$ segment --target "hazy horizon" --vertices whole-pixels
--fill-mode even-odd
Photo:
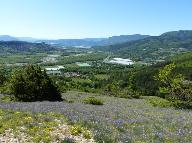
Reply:
[[[62,38],[63,37],[55,38],[50,38],[42,37],[44,38],[39,37],[41,38],[36,37],[26,36],[17,36],[6,34],[4,34],[0,35],[1,36],[10,36],[16,38],[33,38],[39,40],[37,39],[46,40],[52,40],[67,39],[101,39],[99,38],[103,39],[101,38],[107,38],[115,36],[120,36],[135,35],[141,35],[156,36],[160,36],[158,35],[152,35],[146,34],[134,33],[136,34],[132,34],[118,35],[114,35],[103,37],[89,37],[75,38],[66,38],[68,37]]]
[[[191,7],[192,1],[188,0],[141,0],[91,0],[53,0],[55,1],[49,0],[7,0],[5,1],[1,0],[0,11],[1,22],[0,25],[0,35],[8,35],[16,37],[31,37],[41,39],[71,39],[94,38],[102,38],[114,36],[138,34],[156,36],[168,31],[187,30],[192,30],[192,21],[190,18],[192,11]]]

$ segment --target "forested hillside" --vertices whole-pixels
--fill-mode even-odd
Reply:
[[[176,66],[173,71],[172,75],[177,75],[181,74],[183,75],[185,80],[190,82],[191,80],[192,82],[192,52],[187,52],[189,53],[180,54],[171,58],[165,62],[160,63],[152,65],[153,66],[146,66],[142,68],[137,69],[133,69],[128,75],[124,72],[122,70],[121,74],[117,74],[120,76],[113,76],[114,83],[117,83],[117,81],[121,81],[121,83],[127,83],[128,85],[132,84],[132,85],[136,91],[137,90],[141,92],[143,92],[144,95],[149,95],[153,96],[155,95],[159,95],[159,85],[160,85],[159,81],[155,80],[155,76],[157,76],[159,71],[164,67],[169,64],[174,63]],[[130,83],[130,81],[130,77],[132,77],[132,79]]]
[[[0,41],[0,51],[1,55],[6,54],[24,53],[30,52],[30,53],[47,52],[59,50],[56,48],[51,46],[44,43],[33,43],[18,41],[10,41],[4,42],[6,41]]]
[[[97,50],[111,52],[117,55],[128,58],[131,58],[137,61],[141,60],[148,61],[163,60],[169,57],[185,51],[189,51],[192,50],[192,31],[190,30],[188,31],[178,31],[165,33],[159,36],[154,36],[150,37],[140,40],[113,45],[100,47],[95,47],[93,48]]]

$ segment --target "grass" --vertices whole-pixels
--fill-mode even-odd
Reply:
[[[151,104],[155,107],[159,107],[166,108],[173,106],[172,103],[165,99],[159,97],[153,96],[147,96],[149,97],[144,97],[144,98],[147,102]]]

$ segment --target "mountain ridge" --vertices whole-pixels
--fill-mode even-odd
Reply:
[[[142,39],[150,36],[148,35],[135,34],[133,35],[126,35],[114,36],[106,38],[92,38],[74,39],[62,39],[50,40],[38,39],[30,37],[14,37],[7,35],[7,38],[2,36],[0,36],[0,41],[22,41],[38,43],[44,42],[44,43],[52,45],[67,46],[101,46],[107,45],[114,44],[131,41]]]
[[[181,31],[176,31],[168,32],[164,33],[159,36],[152,36],[142,39],[134,41],[117,44],[106,46],[100,46],[92,47],[96,50],[108,52],[111,52],[122,57],[131,58],[135,60],[140,60],[146,58],[153,60],[156,59],[160,60],[164,59],[168,56],[174,55],[181,52],[186,51],[191,51],[192,49],[192,30],[179,30]],[[162,58],[161,59],[155,58],[161,56]]]
[[[33,43],[22,41],[0,41],[0,53],[1,55],[5,54],[22,53],[32,53],[43,52],[47,52],[59,50],[60,49],[56,48],[53,46],[43,43]]]

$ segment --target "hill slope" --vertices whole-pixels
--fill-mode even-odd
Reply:
[[[187,80],[192,81],[192,52],[188,52],[186,53],[180,54],[175,56],[171,58],[165,62],[160,63],[152,65],[153,66],[147,66],[137,71],[136,70],[135,79],[134,78],[136,87],[147,94],[152,95],[156,95],[159,89],[158,86],[159,83],[155,80],[154,81],[154,76],[158,74],[159,70],[163,68],[166,65],[170,63],[175,63],[176,65],[176,67],[173,72],[174,72],[175,75],[182,74],[185,78]]]
[[[42,43],[31,43],[27,42],[15,41],[0,41],[0,51],[1,55],[4,54],[22,53],[25,53],[30,52],[28,53],[35,52],[46,52],[50,51],[59,50],[49,45]]]
[[[17,38],[7,35],[0,35],[0,41],[14,41],[19,40]]]
[[[122,57],[131,58],[135,60],[141,60],[150,61],[166,59],[167,57],[180,53],[184,51],[188,51],[192,50],[192,31],[188,30],[185,31],[177,31],[165,33],[159,36],[154,36],[139,40],[125,43],[112,45],[108,46],[94,47],[94,49],[98,50],[111,52]]]

